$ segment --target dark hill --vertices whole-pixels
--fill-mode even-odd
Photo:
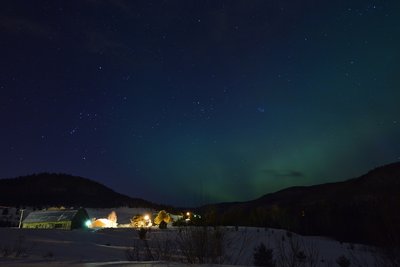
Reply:
[[[327,235],[343,241],[353,241],[367,243],[382,243],[395,242],[400,243],[400,162],[377,168],[360,177],[341,182],[332,183],[303,187],[293,187],[269,194],[248,202],[224,203],[204,206],[200,208],[200,212],[213,219],[216,223],[228,225],[244,225],[281,228],[288,229],[299,233],[313,235]],[[396,237],[397,241],[392,239]]]
[[[120,194],[105,186],[97,182],[85,178],[61,174],[42,173],[42,174],[33,175],[9,179],[0,179],[0,205],[11,206],[77,206],[99,208],[118,207],[122,206],[139,207],[148,207],[157,208],[160,206],[139,198],[133,198]]]

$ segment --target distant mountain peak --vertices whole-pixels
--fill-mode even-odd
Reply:
[[[310,186],[294,187],[287,188],[277,192],[264,195],[257,199],[245,202],[212,204],[200,207],[199,212],[206,213],[212,211],[217,211],[216,221],[221,224],[232,225],[244,225],[283,228],[304,234],[333,236],[339,240],[383,244],[388,241],[381,238],[395,235],[400,232],[400,216],[398,212],[400,208],[400,162],[396,162],[372,170],[362,176],[344,181]]]
[[[86,178],[64,174],[52,173],[45,173],[34,174],[15,178],[0,179],[0,204],[10,206],[64,206],[103,207],[117,207],[121,206],[142,207],[158,207],[160,206],[142,199],[129,197],[125,195],[120,194],[100,183]]]

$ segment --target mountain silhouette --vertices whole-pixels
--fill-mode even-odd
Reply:
[[[159,208],[161,206],[139,198],[134,198],[118,193],[107,187],[97,182],[85,178],[63,174],[42,173],[33,175],[26,176],[8,179],[0,179],[0,205],[9,206],[57,206],[80,207],[104,208],[125,206],[134,207],[140,207]]]
[[[400,244],[400,162],[398,162],[377,168],[360,177],[351,179],[345,181],[311,186],[292,187],[273,193],[267,194],[259,198],[250,201],[242,202],[212,204],[200,207],[198,211],[215,224],[230,225],[243,225],[281,228],[309,235],[321,235],[330,236],[342,241],[351,241],[386,245],[390,243]]]

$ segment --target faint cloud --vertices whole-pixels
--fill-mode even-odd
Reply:
[[[86,2],[92,5],[102,6],[106,6],[110,7],[115,8],[124,13],[128,13],[132,11],[132,6],[128,3],[133,1],[123,0],[86,0]]]
[[[0,31],[6,32],[14,34],[28,34],[38,36],[45,36],[52,32],[51,28],[44,24],[25,18],[18,17],[0,16]]]
[[[265,112],[265,108],[263,107],[258,107],[257,110],[258,112],[263,113]]]
[[[305,177],[304,173],[301,172],[296,170],[283,171],[279,170],[271,169],[266,169],[262,170],[262,173],[268,176],[271,176],[277,178],[301,178]]]
[[[88,53],[107,54],[123,59],[132,52],[129,46],[124,43],[113,36],[113,33],[107,30],[103,31],[97,29],[93,26],[83,26],[77,29],[69,20],[65,21],[65,27],[67,30],[63,33],[58,32],[52,27],[38,21],[23,17],[5,16],[0,16],[0,33],[11,34],[21,36],[47,37],[51,36],[66,41],[74,42],[77,46],[81,47],[83,45]],[[73,39],[65,36],[70,36],[69,32],[73,32]],[[91,25],[88,23],[81,23],[84,25]],[[94,3],[98,1],[90,1]],[[118,5],[122,8],[122,4]]]
[[[109,35],[103,33],[99,31],[91,31],[87,30],[89,31],[84,32],[84,38],[85,44],[89,52],[102,54],[107,53],[111,54],[115,56],[124,56],[128,53],[131,52],[131,48],[124,43],[117,40],[108,36]]]

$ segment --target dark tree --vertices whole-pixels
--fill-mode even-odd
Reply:
[[[336,262],[340,267],[349,267],[351,264],[350,260],[343,255],[337,259]]]
[[[167,223],[165,221],[161,221],[159,225],[159,228],[162,229],[166,229],[167,227]]]
[[[257,266],[261,266],[274,267],[276,266],[275,262],[273,258],[273,253],[272,249],[267,249],[265,245],[263,243],[259,243],[261,244],[255,248],[255,251],[253,255],[254,259],[254,265]]]

